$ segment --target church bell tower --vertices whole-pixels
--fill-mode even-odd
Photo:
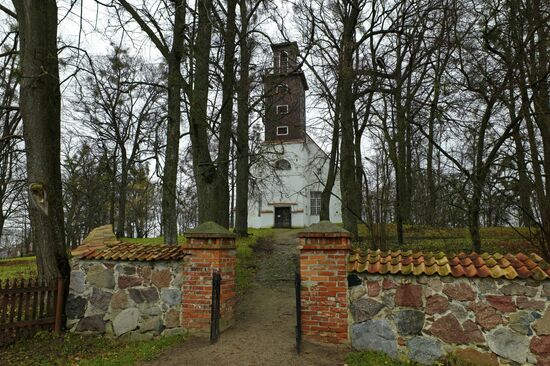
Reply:
[[[306,136],[305,93],[308,87],[304,74],[299,64],[299,50],[296,42],[286,42],[271,45],[273,56],[273,66],[264,77],[265,109],[265,142],[272,143],[277,143],[291,141],[304,141]]]

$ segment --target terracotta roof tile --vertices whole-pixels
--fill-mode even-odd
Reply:
[[[365,253],[356,251],[350,255],[348,271],[353,272],[365,272],[373,274],[387,274],[385,273],[408,275],[432,275],[460,277],[479,277],[483,278],[487,277],[512,279],[517,278],[525,279],[530,278],[541,281],[550,278],[550,265],[539,256],[534,253],[528,255],[521,253],[514,255],[497,253],[493,254],[485,253],[478,255],[477,253],[448,255],[442,252],[436,253],[429,253],[405,251],[391,251],[369,250]]]
[[[83,244],[71,251],[74,257],[87,260],[113,260],[136,261],[150,261],[179,260],[188,255],[182,246],[170,246],[158,245],[136,244],[119,241],[114,234],[111,225],[106,225],[94,229],[82,243]]]
[[[110,260],[133,261],[152,261],[175,260],[179,260],[188,254],[184,251],[185,249],[181,246],[149,245],[126,243],[120,243],[107,247],[99,248],[91,250],[79,255],[80,259],[87,260]]]

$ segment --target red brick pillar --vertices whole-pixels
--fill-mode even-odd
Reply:
[[[234,308],[236,300],[235,283],[236,257],[236,250],[235,235],[223,227],[213,222],[207,222],[185,233],[186,241],[183,246],[189,255],[185,257],[182,290],[182,326],[190,331],[208,330],[210,326],[211,316],[212,282],[213,271],[219,271],[222,277],[220,297],[220,329],[223,330],[232,325],[234,318]]]
[[[351,248],[350,239],[350,233],[342,228],[327,221],[323,221],[314,225],[299,234],[300,242],[300,267],[301,281],[302,331],[304,338],[317,343],[331,343],[338,344],[348,342],[348,307],[347,284],[347,259]]]

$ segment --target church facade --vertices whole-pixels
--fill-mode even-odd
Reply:
[[[305,76],[297,62],[299,54],[298,45],[293,42],[272,45],[273,57],[273,66],[264,77],[265,111],[265,135],[258,161],[251,168],[252,182],[250,187],[248,221],[249,227],[257,228],[284,227],[304,227],[319,222],[320,198],[328,173],[329,157],[306,132],[305,93],[308,88]],[[330,202],[330,221],[337,223],[341,222],[340,185],[339,177],[337,177]]]

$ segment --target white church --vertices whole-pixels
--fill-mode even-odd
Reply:
[[[272,44],[273,58],[273,67],[264,77],[265,109],[265,132],[260,161],[253,165],[251,172],[253,183],[250,188],[248,220],[249,227],[262,228],[306,227],[319,221],[321,195],[328,173],[329,157],[306,132],[305,93],[308,87],[304,74],[297,63],[299,52],[296,42]],[[330,202],[330,222],[341,223],[340,182],[338,173]]]

